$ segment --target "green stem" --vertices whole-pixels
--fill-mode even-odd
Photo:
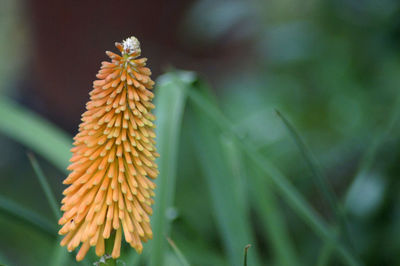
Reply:
[[[251,246],[249,243],[244,249],[244,264],[242,265],[247,266],[247,258],[248,250]]]
[[[99,266],[107,265],[108,266],[115,266],[117,265],[116,260],[111,257],[112,252],[114,244],[115,238],[115,231],[114,231],[109,238],[105,240],[105,254],[101,257],[100,261]]]

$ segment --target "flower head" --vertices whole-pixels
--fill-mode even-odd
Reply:
[[[151,206],[153,202],[155,184],[150,180],[157,177],[158,171],[154,159],[159,156],[155,149],[154,116],[150,111],[155,107],[151,102],[154,96],[151,91],[154,84],[150,77],[151,71],[145,65],[147,58],[138,58],[141,52],[139,41],[133,36],[120,43],[115,43],[122,55],[106,52],[112,62],[103,62],[94,82],[89,101],[86,106],[86,111],[82,116],[82,122],[79,127],[79,132],[74,138],[74,146],[71,150],[73,154],[69,168],[73,172],[63,181],[70,186],[64,190],[61,210],[65,212],[59,222],[62,227],[58,233],[65,236],[60,243],[71,251],[81,245],[80,249],[76,257],[78,261],[83,259],[91,246],[96,246],[96,255],[101,256],[105,253],[105,239],[114,239],[112,254],[113,259],[119,257],[122,237],[140,253],[143,247],[142,242],[152,238],[152,231],[150,225]]]
[[[129,53],[138,52],[140,55],[141,50],[140,47],[140,43],[137,38],[136,39],[133,35],[132,37],[128,38],[127,39],[123,41],[122,46],[123,46],[123,50],[122,53]]]

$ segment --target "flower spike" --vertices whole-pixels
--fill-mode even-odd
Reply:
[[[139,58],[141,51],[139,41],[133,36],[120,43],[115,44],[121,54],[106,52],[112,61],[103,63],[96,77],[99,79],[93,82],[93,89],[90,93],[90,100],[86,106],[86,111],[82,116],[82,122],[79,127],[79,132],[74,138],[74,147],[70,150],[73,154],[68,169],[72,171],[63,183],[70,186],[63,191],[64,196],[61,209],[64,213],[59,222],[62,227],[58,233],[65,236],[61,242],[70,252],[81,245],[75,260],[79,261],[83,259],[91,246],[95,246],[96,255],[101,256],[105,253],[105,240],[110,238],[114,241],[111,255],[114,259],[119,257],[122,237],[140,254],[143,248],[142,243],[153,237],[150,224],[155,184],[152,180],[159,174],[154,159],[160,155],[155,150],[154,116],[150,111],[155,108],[151,102],[154,96],[151,91],[154,84],[150,77],[151,71],[146,66],[147,58]]]

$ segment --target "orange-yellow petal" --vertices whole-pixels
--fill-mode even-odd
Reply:
[[[155,185],[150,179],[156,178],[158,171],[154,159],[159,156],[155,149],[154,116],[151,112],[154,106],[151,102],[154,96],[151,90],[154,84],[150,77],[151,71],[145,66],[147,59],[139,57],[141,52],[139,43],[136,38],[132,37],[116,45],[121,54],[106,51],[112,62],[103,62],[97,76],[98,80],[93,82],[93,89],[90,93],[90,99],[82,116],[82,122],[79,127],[79,132],[74,138],[71,161],[68,169],[72,171],[64,181],[69,187],[64,190],[61,210],[65,213],[58,223],[62,226],[58,233],[65,236],[61,243],[71,251],[81,245],[80,249],[76,257],[78,261],[83,259],[91,246],[95,246],[96,254],[101,257],[105,252],[105,240],[114,237],[112,257],[117,259],[120,255],[122,232],[126,241],[140,253],[143,247],[142,242],[152,238],[149,216],[152,212],[151,207]]]

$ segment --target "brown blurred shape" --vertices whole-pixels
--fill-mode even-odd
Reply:
[[[158,75],[163,67],[177,48],[176,33],[179,20],[185,8],[191,2],[186,0],[165,1],[161,0],[155,1],[100,1],[96,0],[82,1],[50,1],[30,0],[28,4],[28,19],[31,23],[33,41],[32,54],[32,60],[28,70],[28,88],[23,88],[24,94],[29,98],[23,100],[29,105],[36,105],[28,101],[32,98],[40,99],[46,116],[64,128],[69,130],[77,125],[80,115],[84,109],[84,104],[88,99],[88,94],[101,61],[106,59],[105,50],[113,50],[114,42],[119,41],[134,34],[141,41],[143,54],[150,59],[149,64],[152,68],[154,77]]]

